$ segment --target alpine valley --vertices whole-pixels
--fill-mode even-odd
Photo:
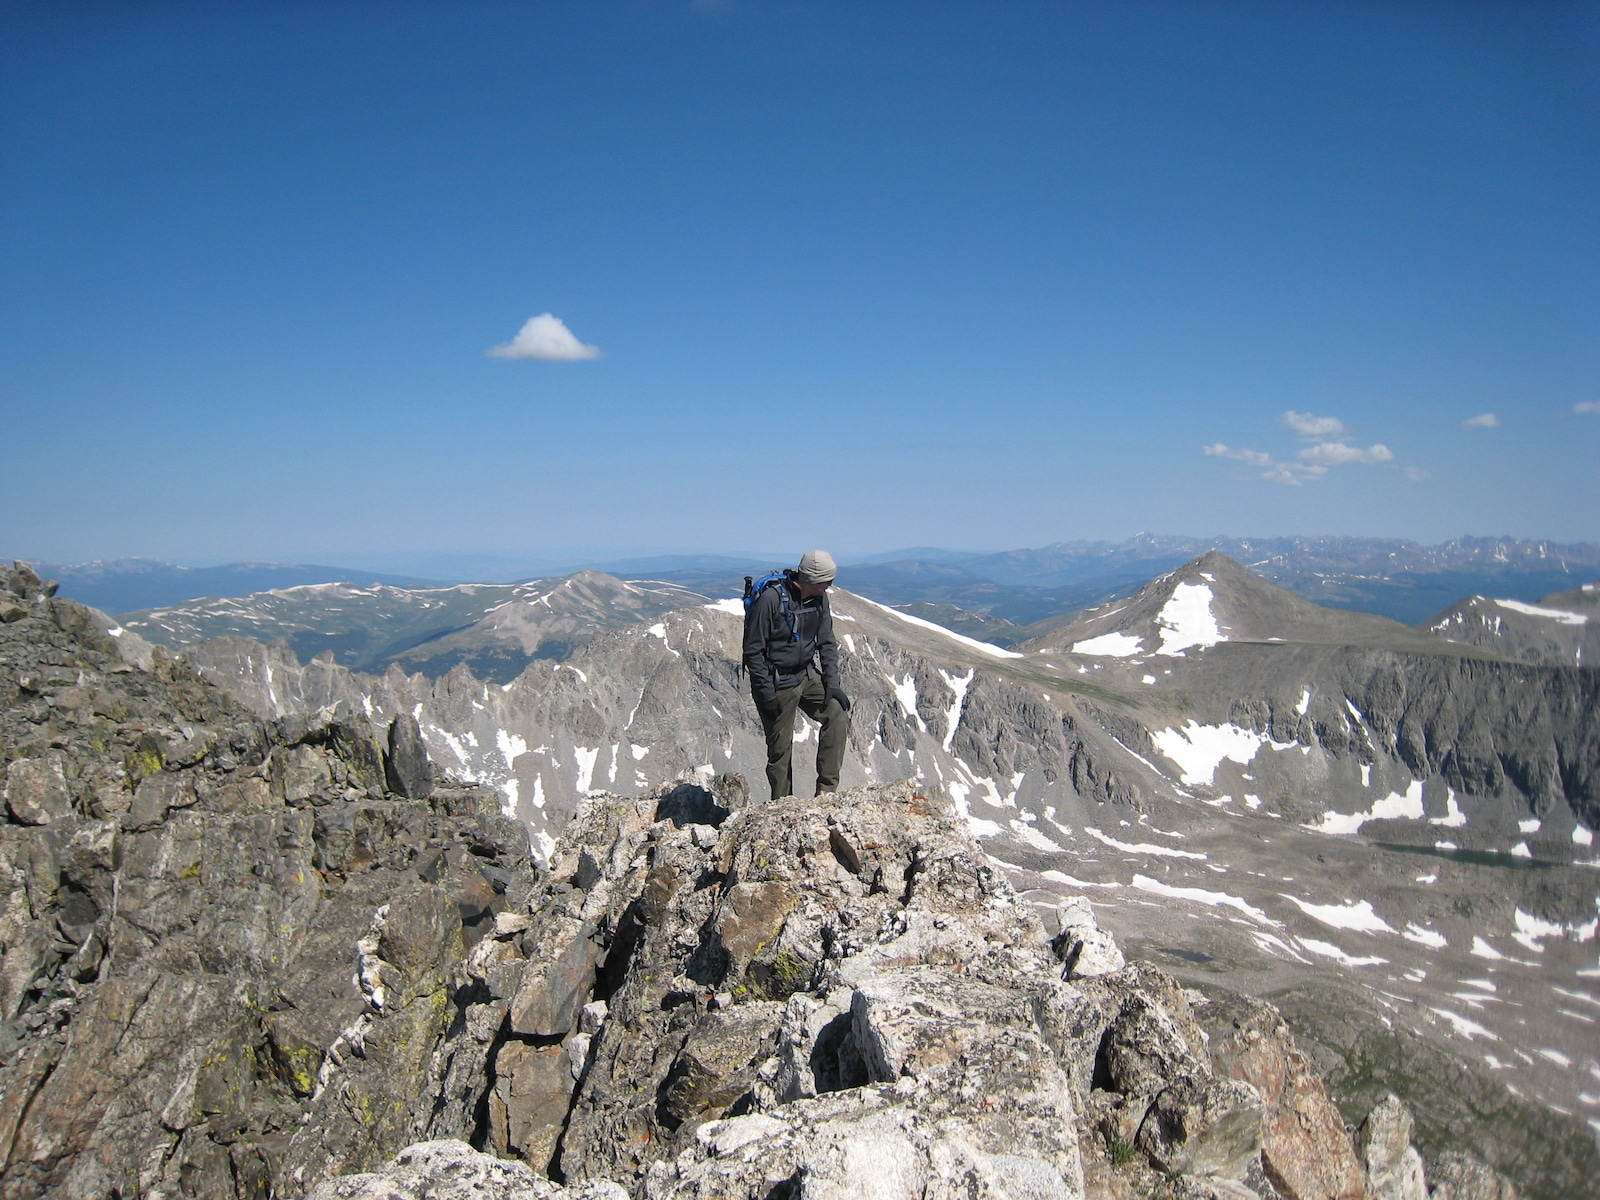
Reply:
[[[113,976],[117,896],[133,896],[145,987],[206,1001],[238,1030],[234,1060],[210,1043],[162,1083],[124,1127],[141,1154],[115,1195],[423,1196],[471,1176],[491,1195],[848,1196],[869,1167],[893,1196],[1563,1197],[1600,1194],[1600,675],[1595,570],[1580,554],[1464,548],[1483,573],[1533,561],[1552,586],[1501,599],[1449,596],[1407,625],[1351,603],[1355,591],[1431,596],[1420,569],[1314,571],[1305,545],[1206,550],[1134,582],[1129,556],[1077,548],[1111,563],[1078,612],[986,611],[959,589],[894,595],[881,566],[877,587],[831,593],[852,730],[838,797],[766,803],[760,727],[738,667],[742,604],[704,572],[628,581],[595,570],[527,584],[423,588],[326,582],[107,617],[58,598],[19,564],[3,620],[12,649],[7,693],[38,718],[8,735],[7,1045],[0,1194],[106,1195],[121,1134],[65,1112],[74,1028],[139,1029],[131,984]],[[158,840],[232,821],[245,880],[300,879],[271,919],[307,938],[306,966],[232,968],[207,937],[269,961],[272,938],[165,928],[154,899],[184,891]],[[373,1100],[404,1066],[434,1091],[405,1112]],[[806,795],[816,726],[799,722],[796,789]],[[142,882],[121,883],[114,839],[138,850]],[[321,1012],[313,965],[345,973]],[[81,1156],[34,1116],[48,1100]],[[195,884],[227,873],[197,850]],[[78,922],[37,931],[51,904]],[[130,680],[153,709],[128,716]]]

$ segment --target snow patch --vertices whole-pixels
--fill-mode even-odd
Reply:
[[[1423,782],[1415,779],[1404,794],[1393,793],[1375,802],[1369,810],[1352,814],[1341,814],[1331,810],[1325,812],[1318,824],[1302,826],[1315,832],[1337,835],[1353,835],[1368,821],[1382,819],[1420,819],[1425,815],[1423,805]]]
[[[527,742],[519,735],[508,734],[506,730],[502,729],[497,731],[496,743],[508,769],[512,768],[517,758],[528,752]]]
[[[1312,690],[1308,687],[1303,690],[1302,696],[1296,706],[1296,712],[1300,715],[1304,715],[1308,712],[1312,696]]]
[[[1429,824],[1451,828],[1458,828],[1466,825],[1468,819],[1459,807],[1453,789],[1448,789],[1447,794],[1447,816],[1436,818],[1429,818]]]
[[[1494,961],[1502,961],[1506,958],[1481,936],[1474,935],[1470,952],[1471,955]]]
[[[1161,631],[1162,645],[1156,652],[1163,655],[1180,656],[1189,647],[1205,648],[1224,640],[1211,607],[1213,593],[1208,585],[1179,583],[1157,617],[1157,624]]]
[[[1477,1037],[1483,1037],[1489,1040],[1499,1040],[1495,1035],[1484,1027],[1450,1010],[1430,1006],[1432,1011],[1447,1020],[1457,1033],[1471,1040]]]
[[[1409,922],[1401,936],[1408,940],[1436,950],[1445,948],[1448,944],[1447,939],[1436,931],[1429,928]]]
[[[1121,888],[1120,884],[1116,882],[1096,882],[1079,880],[1055,869],[1049,869],[1039,873],[1041,878],[1065,885],[1077,887],[1094,887],[1112,889]]]
[[[580,795],[587,793],[591,787],[593,772],[599,755],[599,747],[591,749],[575,745],[574,750],[575,761],[578,767],[578,773],[576,787]]]
[[[1073,644],[1072,653],[1094,656],[1126,657],[1143,652],[1142,640],[1122,632],[1113,632]]]
[[[1169,898],[1194,901],[1214,907],[1219,906],[1232,908],[1260,924],[1274,928],[1282,928],[1281,923],[1275,921],[1262,911],[1252,906],[1240,897],[1193,887],[1174,887],[1141,875],[1135,875],[1131,885],[1137,889]]]
[[[1191,852],[1148,843],[1129,844],[1113,839],[1095,827],[1086,827],[1084,831],[1104,844],[1125,852],[1203,861],[1208,857],[1203,853]]]
[[[1568,625],[1584,625],[1587,621],[1587,615],[1568,611],[1542,607],[1506,599],[1496,599],[1491,602],[1498,606],[1526,615],[1555,620]]]
[[[1551,937],[1561,937],[1567,930],[1560,924],[1546,921],[1534,915],[1525,912],[1518,907],[1514,911],[1514,922],[1516,929],[1511,935],[1516,942],[1537,953],[1542,953],[1544,948],[1540,939]]]
[[[1161,730],[1152,734],[1152,740],[1162,754],[1180,767],[1182,782],[1186,785],[1213,784],[1216,769],[1225,758],[1248,766],[1267,739],[1236,725],[1204,726],[1192,719],[1184,727]]]
[[[709,610],[725,613],[732,616],[740,617],[744,616],[744,605],[742,599],[735,598],[731,599],[724,599],[702,606]]]
[[[1314,939],[1296,938],[1295,940],[1301,948],[1315,955],[1332,959],[1347,967],[1356,967],[1386,964],[1388,960],[1377,956],[1358,957],[1349,955],[1335,944]]]
[[[1313,904],[1286,893],[1279,893],[1313,919],[1332,928],[1375,933],[1379,932],[1392,934],[1397,932],[1375,913],[1370,902],[1365,900],[1359,902],[1347,901],[1340,905],[1321,905]]]
[[[863,597],[856,597],[877,609],[907,623],[942,635],[969,648],[996,658],[1020,658],[1025,657],[1022,653],[1009,650],[959,634],[935,623],[868,600]]]
[[[971,789],[958,781],[948,781],[945,788],[951,797],[959,815],[963,818],[974,837],[979,838],[999,836],[1003,828],[996,822],[976,817],[971,812],[966,798]]]
[[[917,710],[917,692],[913,675],[908,673],[903,681],[886,676],[899,704],[909,718],[914,720],[919,730],[926,731],[926,726]]]
[[[966,694],[975,676],[975,669],[970,669],[965,676],[958,677],[941,670],[940,675],[955,694],[952,704],[947,713],[947,731],[942,745],[946,752],[950,751],[962,711]]]

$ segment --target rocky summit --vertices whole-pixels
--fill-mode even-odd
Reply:
[[[6,819],[0,838],[0,1197],[618,1198],[623,1197],[1209,1197],[1322,1200],[1512,1197],[1516,1191],[1461,1145],[1425,1161],[1411,1145],[1412,1114],[1387,1096],[1352,1130],[1275,1008],[1220,988],[1193,990],[1145,962],[1128,962],[1082,896],[1027,904],[977,841],[958,803],[914,780],[869,784],[817,799],[753,803],[740,776],[665,784],[630,799],[599,791],[582,801],[541,869],[529,862],[527,828],[503,817],[494,791],[461,784],[433,764],[413,715],[397,714],[379,726],[350,704],[269,720],[248,713],[179,661],[121,634],[19,565],[7,575],[0,610],[0,720]]]

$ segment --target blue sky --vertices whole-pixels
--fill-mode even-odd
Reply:
[[[325,562],[415,552],[831,547],[850,554],[914,545],[996,549],[1137,532],[1600,538],[1600,16],[1593,4],[698,4],[654,3],[6,4],[0,14],[0,552],[60,560],[140,554],[194,562],[252,558]],[[559,361],[490,355],[543,313],[595,357]]]

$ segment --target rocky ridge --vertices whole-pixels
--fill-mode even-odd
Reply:
[[[1535,604],[1475,595],[1448,608],[1425,623],[1424,629],[1453,642],[1482,647],[1520,662],[1579,666],[1600,664],[1600,585],[1589,584],[1543,597]]]
[[[295,1197],[326,1175],[375,1166],[418,1137],[469,1137],[476,1126],[485,1058],[496,1030],[483,1026],[481,984],[462,969],[469,950],[494,932],[497,914],[522,908],[534,885],[525,830],[503,819],[493,793],[436,779],[414,722],[397,718],[382,735],[350,708],[263,723],[166,653],[106,634],[93,612],[59,597],[21,564],[7,574],[0,604],[0,728],[7,823],[0,827],[0,1197]]]
[[[689,783],[642,798],[590,797],[560,843],[551,876],[514,939],[485,942],[472,958],[504,1005],[505,1029],[494,1050],[485,1155],[446,1142],[408,1148],[387,1170],[323,1183],[314,1200],[369,1200],[415,1196],[733,1198],[1147,1197],[1424,1200],[1429,1194],[1404,1105],[1387,1097],[1353,1137],[1274,1008],[1235,994],[1208,998],[1144,963],[1124,965],[1081,897],[1056,910],[1054,937],[979,852],[954,811],[908,784],[863,787],[809,801],[750,804],[738,779],[720,780],[710,792]],[[1488,1168],[1461,1157],[1475,1184],[1436,1197],[1514,1195]],[[509,1173],[496,1156],[519,1157],[530,1170]]]

